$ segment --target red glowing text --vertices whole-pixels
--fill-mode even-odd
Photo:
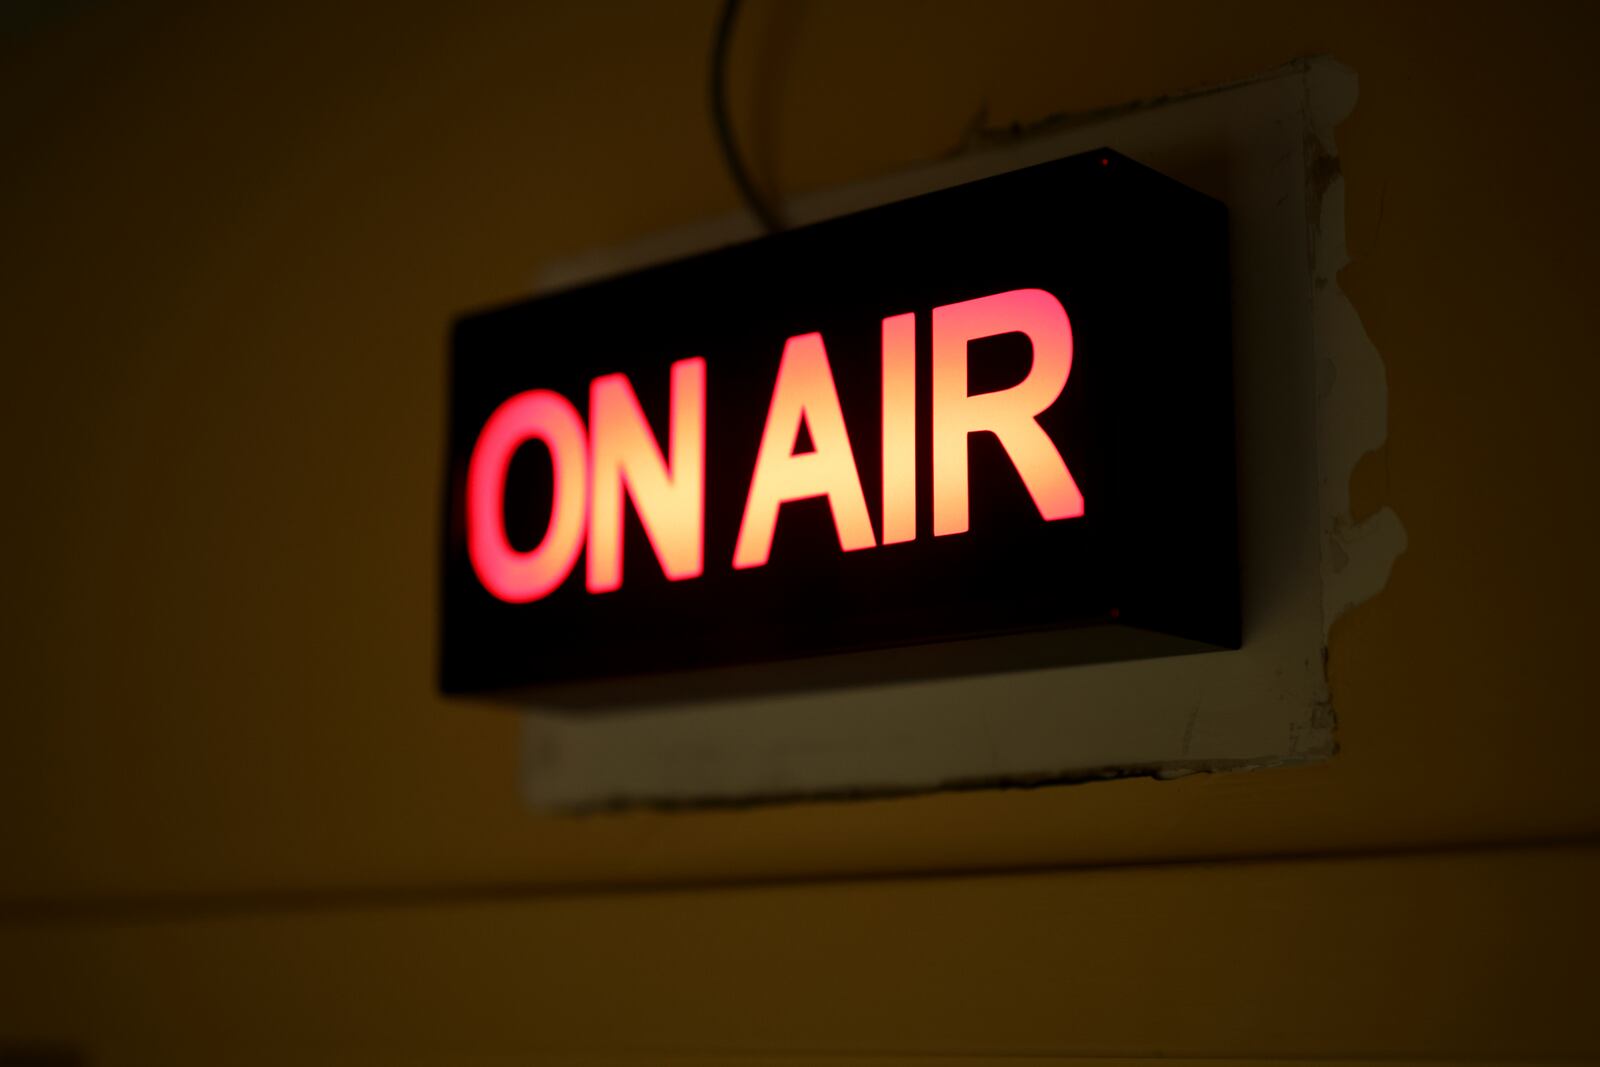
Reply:
[[[466,488],[467,549],[474,571],[487,590],[500,600],[522,604],[545,597],[566,582],[582,553],[586,554],[585,587],[590,594],[611,593],[623,587],[623,510],[630,500],[665,577],[677,582],[703,574],[706,477],[707,364],[697,357],[677,361],[670,369],[670,415],[665,449],[653,433],[626,374],[596,377],[589,388],[587,425],[571,401],[549,390],[533,390],[508,398],[488,418],[470,456]],[[1063,393],[1073,362],[1073,333],[1067,313],[1058,299],[1042,289],[1020,289],[935,308],[931,312],[933,529],[936,538],[969,530],[968,437],[989,432],[1002,446],[1044,521],[1082,517],[1084,498],[1058,449],[1037,420]],[[819,332],[792,336],[783,347],[730,565],[739,571],[767,565],[784,504],[817,497],[827,500],[841,552],[916,540],[916,315],[903,312],[882,321],[881,526],[874,528],[823,336]],[[506,481],[512,458],[522,445],[537,441],[547,447],[553,472],[550,518],[539,544],[525,552],[512,545],[504,525]],[[1023,380],[1003,390],[968,394],[968,346],[973,340],[1021,333],[1031,344],[1032,364]],[[795,451],[803,427],[811,441],[810,451]]]

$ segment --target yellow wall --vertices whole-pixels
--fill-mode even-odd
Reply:
[[[866,177],[951,151],[979,117],[1000,126],[1245,76],[1303,54],[1328,52],[1359,73],[1362,98],[1339,134],[1353,261],[1341,280],[1388,365],[1392,436],[1352,484],[1357,510],[1390,504],[1410,535],[1389,587],[1334,630],[1330,661],[1342,753],[1316,768],[734,811],[561,819],[530,814],[517,799],[513,717],[443,703],[430,686],[444,329],[454,312],[525,293],[541,262],[733,209],[703,107],[712,5],[105,4],[11,30],[0,45],[1,429],[6,488],[0,803],[0,1039],[81,1045],[102,1062],[511,1062],[536,1054],[786,1056],[1599,1057],[1600,793],[1591,780],[1600,738],[1588,670],[1595,628],[1596,240],[1600,239],[1588,5],[752,2],[735,51],[732,95],[760,177],[788,193]]]

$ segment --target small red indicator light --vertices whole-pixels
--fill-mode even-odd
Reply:
[[[1109,157],[1101,157],[1099,162],[1103,166],[1109,166]]]

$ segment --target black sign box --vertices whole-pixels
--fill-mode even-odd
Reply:
[[[443,552],[440,683],[448,693],[536,689],[555,703],[590,704],[802,686],[821,686],[1233,648],[1240,637],[1226,215],[1221,204],[1107,149],[1032,167],[593,285],[463,317],[453,330]],[[675,458],[677,543],[676,578],[669,578],[631,493],[600,479],[602,428],[593,425],[591,383],[606,376],[616,402],[622,374],[648,436],[608,442],[632,447],[640,478]],[[973,399],[1019,387],[1061,355],[1061,321],[1070,329],[1070,374],[1034,422],[1042,434],[987,432]],[[800,456],[827,451],[835,486],[847,486],[837,415],[859,489],[780,502],[763,564],[760,518]],[[693,452],[669,449],[673,432],[693,437],[693,379],[685,378],[684,426],[673,427],[674,364],[703,359],[703,493],[694,519]],[[943,342],[944,406],[935,411],[934,321],[956,322],[952,307],[996,310],[987,322],[1055,325]],[[562,410],[567,436],[485,434],[493,415],[520,410]],[[620,572],[590,592],[589,557],[602,530],[621,531]],[[965,448],[967,525],[936,517],[936,476],[953,483]],[[495,581],[493,566],[543,551],[546,589]],[[789,387],[810,371],[803,429],[791,418],[797,391],[774,403],[786,350],[796,357]],[[896,316],[897,378],[886,383],[887,319]],[[764,493],[752,500],[764,432],[772,436]],[[1079,495],[1076,508],[1059,475],[1039,444],[1051,445]],[[814,372],[821,348],[838,406]],[[949,358],[965,347],[964,394]],[[686,545],[699,522],[699,573]],[[475,513],[468,496],[497,489]],[[499,556],[473,552],[499,536]],[[611,519],[593,517],[609,498]]]

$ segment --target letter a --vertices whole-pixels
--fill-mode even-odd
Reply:
[[[874,547],[875,538],[821,333],[812,333],[789,338],[784,347],[732,563],[736,569],[759,567],[768,562],[779,509],[785,502],[821,496],[827,496],[842,550],[849,551]],[[797,456],[793,450],[803,420],[809,430],[814,450]]]

